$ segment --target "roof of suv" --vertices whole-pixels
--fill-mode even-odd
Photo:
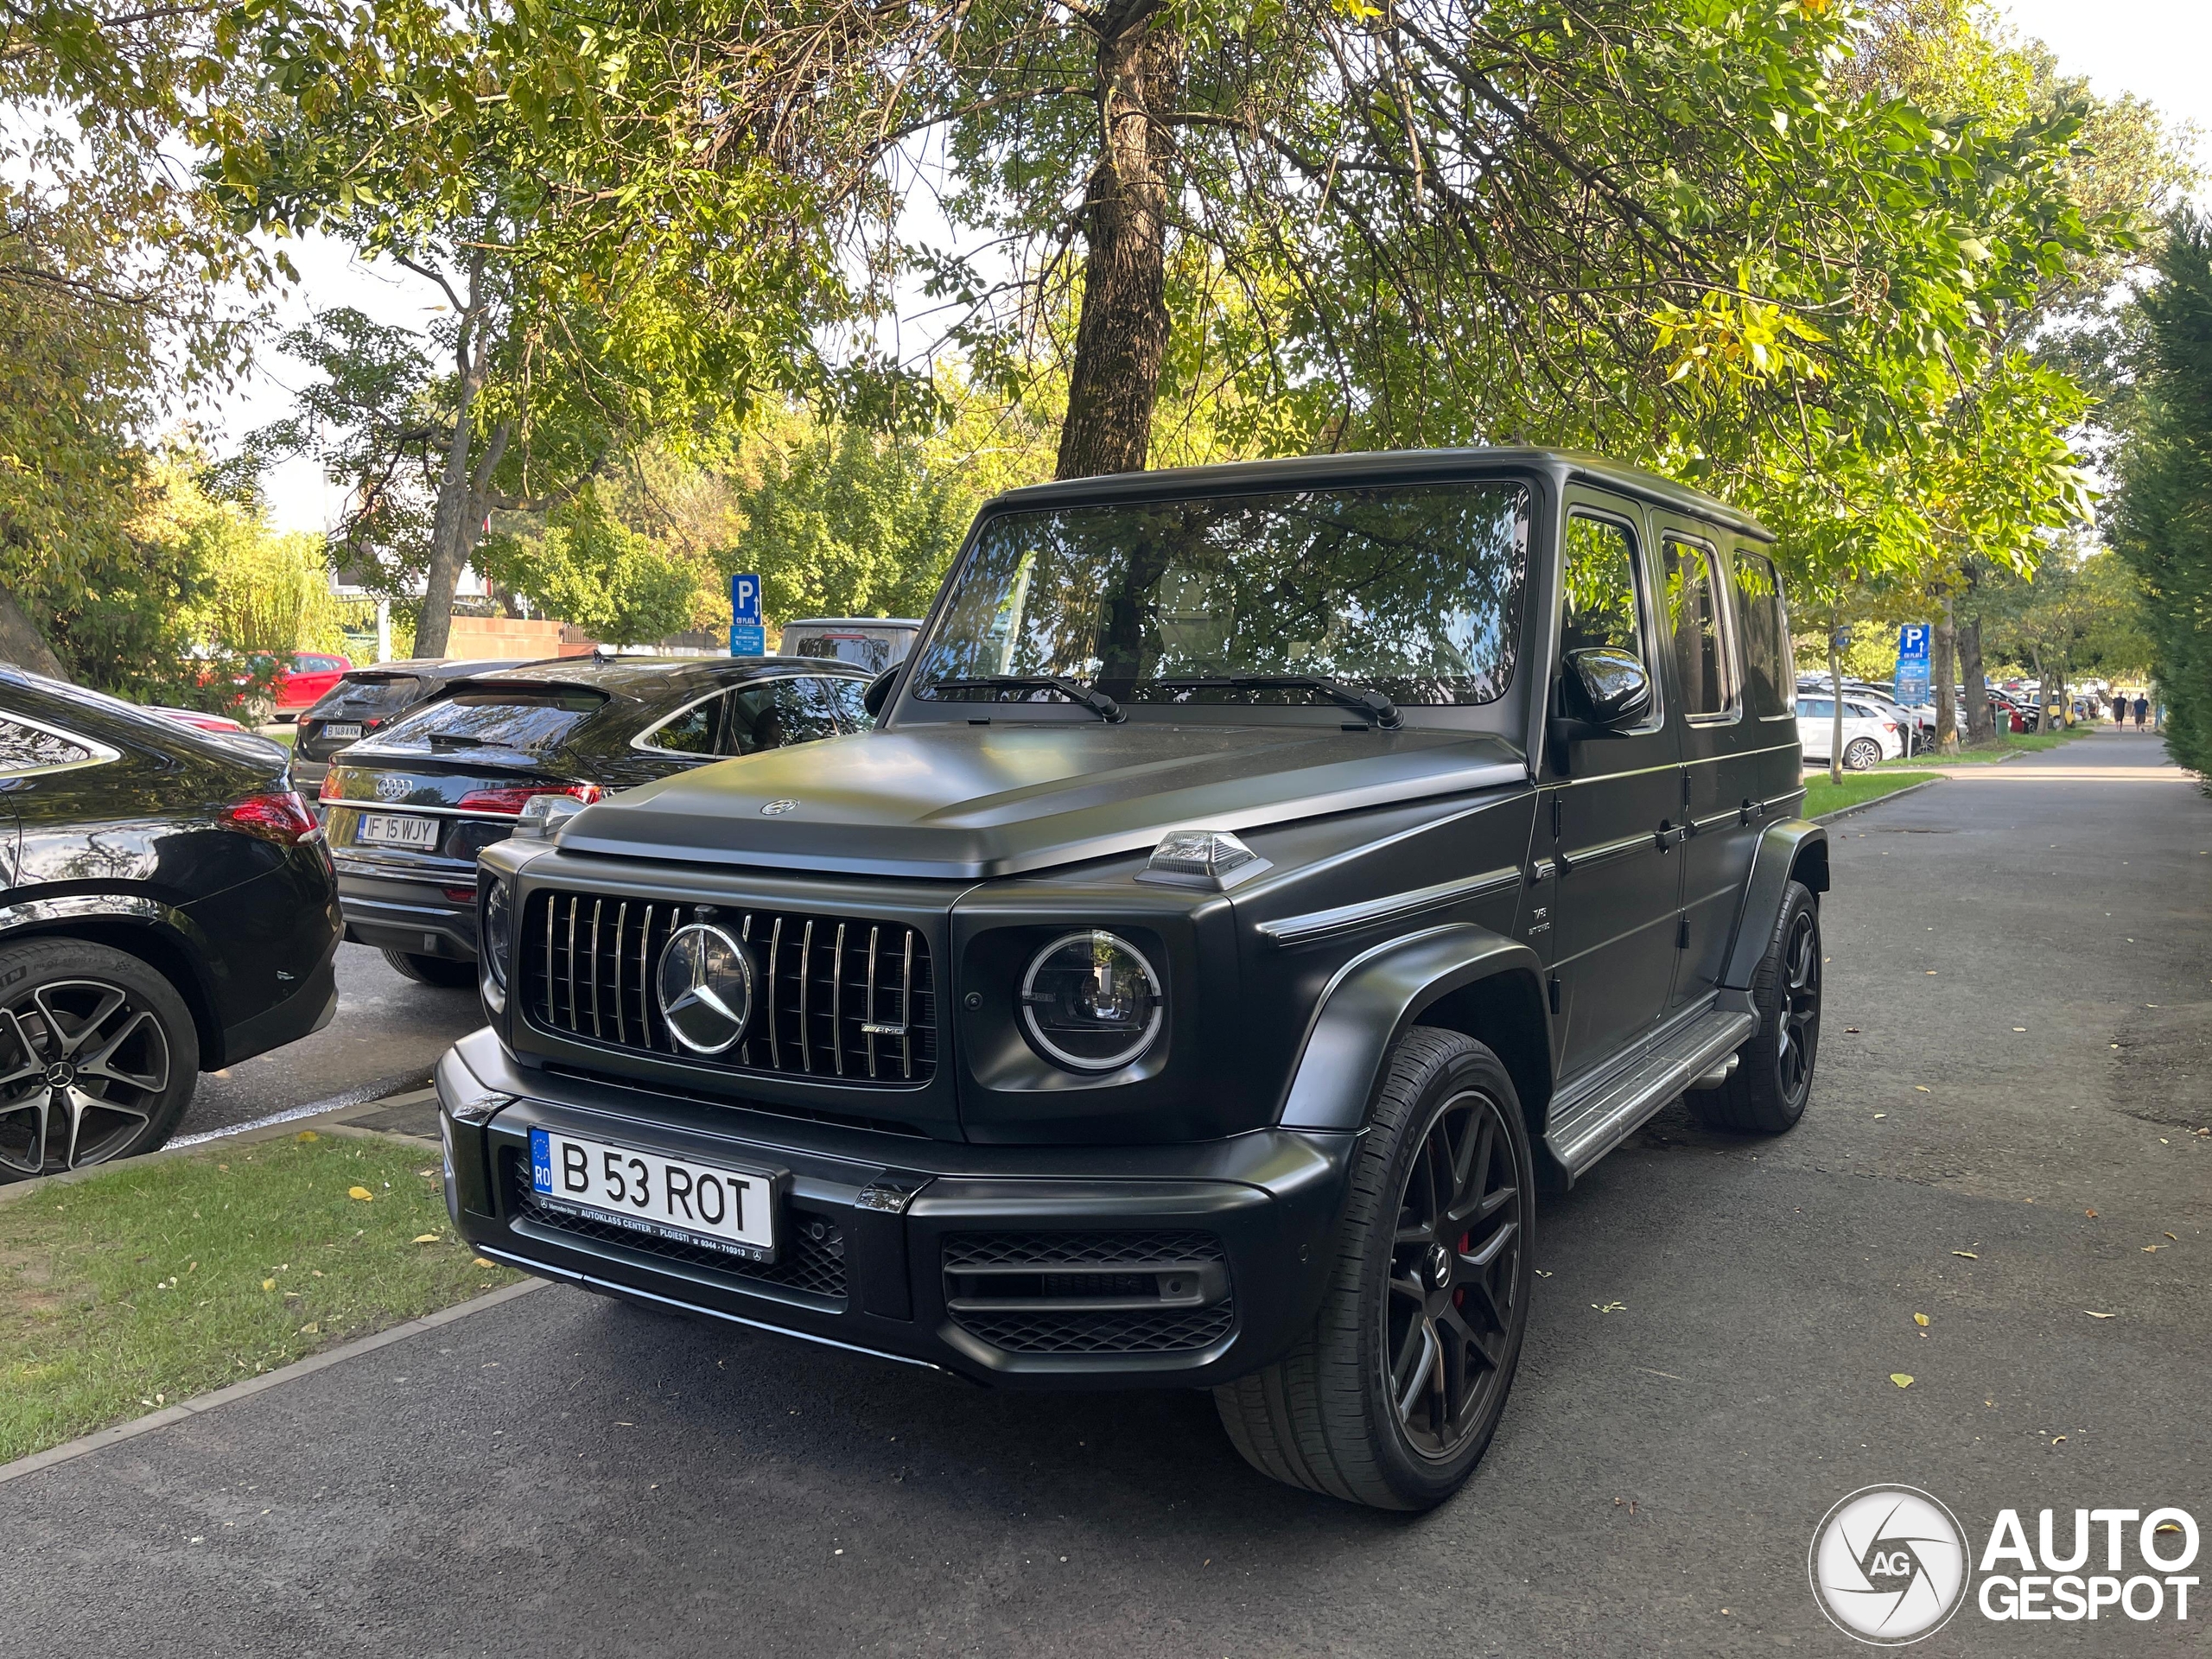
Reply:
[[[1273,486],[1389,481],[1529,468],[1587,481],[1645,499],[1672,505],[1762,542],[1772,543],[1777,536],[1748,514],[1681,482],[1592,454],[1537,448],[1470,447],[1459,448],[1366,452],[1156,470],[1049,482],[1006,492],[986,506],[1016,509],[1133,497],[1155,498]]]

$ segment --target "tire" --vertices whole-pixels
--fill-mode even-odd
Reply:
[[[1846,746],[1843,760],[1846,769],[1856,772],[1872,770],[1883,759],[1880,745],[1873,740],[1863,737],[1853,740]]]
[[[1282,1483],[1382,1510],[1427,1510],[1452,1496],[1465,1481],[1495,1433],[1517,1365],[1533,1287],[1533,1160],[1525,1122],[1510,1077],[1491,1050],[1456,1033],[1416,1027],[1392,1051],[1351,1172],[1350,1195],[1327,1287],[1315,1323],[1281,1360],[1214,1391],[1220,1419],[1240,1453],[1259,1471]],[[1431,1174],[1461,1165],[1448,1201],[1437,1205]],[[1435,1236],[1438,1210],[1458,1238]]]
[[[1686,1097],[1694,1116],[1708,1128],[1745,1134],[1777,1135],[1788,1131],[1799,1122],[1809,1097],[1819,1041],[1821,951],[1817,901],[1808,887],[1795,880],[1789,883],[1768,950],[1752,975],[1751,995],[1760,1022],[1757,1033],[1738,1051],[1738,1065],[1718,1089],[1692,1091]]]
[[[474,963],[386,949],[380,952],[389,964],[404,977],[421,984],[449,988],[474,988],[478,982],[478,969]]]
[[[54,938],[0,950],[0,1182],[11,1182],[150,1152],[168,1140],[195,1091],[200,1060],[197,1031],[188,1009],[168,978],[137,957],[92,942]]]

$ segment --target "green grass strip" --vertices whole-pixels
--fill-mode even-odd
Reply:
[[[1802,817],[1813,818],[1879,798],[1936,776],[1929,772],[1893,772],[1878,769],[1865,772],[1847,773],[1841,785],[1833,784],[1823,775],[1808,779],[1807,798],[1801,810]]]
[[[41,1185],[0,1202],[0,1463],[295,1361],[325,1347],[423,1316],[520,1277],[508,1269],[480,1265],[454,1234],[444,1210],[435,1151],[423,1146],[304,1132],[296,1137],[122,1165],[83,1181]]]

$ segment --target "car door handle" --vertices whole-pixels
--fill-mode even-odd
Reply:
[[[1686,828],[1675,826],[1663,820],[1655,835],[1655,840],[1657,849],[1663,854],[1671,848],[1681,844],[1688,837],[1688,831]]]

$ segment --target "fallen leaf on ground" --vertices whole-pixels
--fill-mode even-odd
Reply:
[[[1929,1325],[1930,1322],[1929,1317],[1924,1313],[1916,1312],[1913,1315],[1914,1320],[1917,1325],[1923,1327]]]
[[[2155,1253],[2164,1247],[2161,1245],[2154,1245],[2151,1246],[2142,1247],[2144,1253]]]
[[[365,1187],[357,1185],[348,1188],[347,1195],[350,1198],[359,1201],[372,1201],[373,1194]]]
[[[1872,1115],[1877,1121],[1885,1119],[1888,1115],[1885,1113],[1878,1113]]]
[[[2171,1232],[2164,1232],[2163,1236],[2169,1240],[2174,1240],[2177,1243],[2177,1236]]]
[[[487,1259],[479,1256],[473,1259],[471,1266],[480,1268],[495,1268],[498,1264]]]
[[[2091,1218],[2096,1218],[2098,1212],[2092,1209],[2088,1209],[2084,1211],[2085,1217]]]
[[[1915,1085],[1916,1090],[1921,1092],[1932,1093],[1932,1091],[1927,1085]]]
[[[1903,1373],[1892,1373],[1889,1379],[1900,1389],[1907,1388],[1916,1380],[1912,1375]]]
[[[2088,1317],[2097,1319],[2109,1319],[2116,1316],[2110,1313],[2103,1313],[2088,1310],[2082,1310]]]
[[[1973,1252],[1955,1249],[1951,1253],[1955,1256],[1968,1259],[1979,1260],[1978,1255]]]
[[[416,1236],[410,1242],[416,1243],[437,1243],[442,1236],[436,1233],[428,1233]]]
[[[296,1141],[302,1143],[317,1141],[320,1138],[318,1133],[312,1130],[302,1130],[296,1137]]]
[[[1853,1027],[1846,1027],[1844,1031],[1848,1034],[1860,1034],[1860,1028]]]
[[[262,1282],[262,1287],[264,1292],[275,1290],[276,1283],[275,1278],[265,1278]]]
[[[1627,1305],[1624,1302],[1613,1301],[1602,1306],[1596,1304],[1589,1305],[1596,1311],[1605,1313],[1618,1311],[1626,1311]]]
[[[312,1321],[302,1327],[297,1334],[320,1334],[319,1322]]]

